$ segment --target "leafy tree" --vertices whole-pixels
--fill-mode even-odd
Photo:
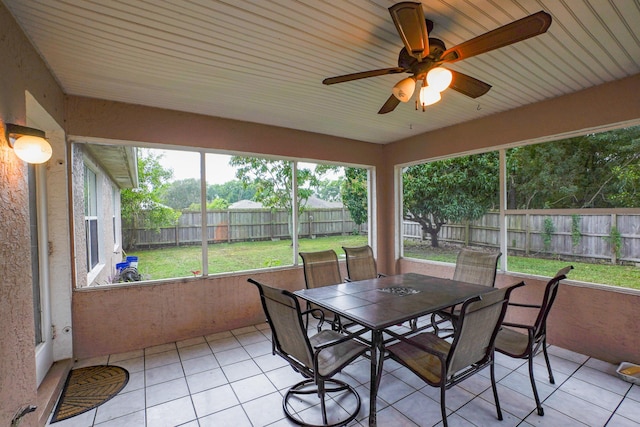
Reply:
[[[343,203],[348,210],[353,221],[359,226],[368,220],[367,180],[367,170],[363,168],[355,168],[347,167],[345,170],[345,178],[342,183],[341,194]]]
[[[283,160],[272,160],[261,158],[233,156],[229,164],[236,167],[236,177],[247,187],[253,185],[256,191],[253,200],[260,202],[267,208],[276,209],[286,209],[290,214],[293,210],[292,203],[292,162]],[[319,183],[319,179],[330,167],[318,165],[314,171],[307,168],[297,168],[297,190],[298,216],[304,211],[307,199],[313,194]]]
[[[137,148],[138,187],[131,189],[123,189],[121,193],[121,214],[124,231],[123,232],[124,246],[128,249],[135,244],[135,236],[134,231],[137,226],[158,231],[161,226],[174,226],[181,213],[163,204],[161,196],[168,186],[168,181],[173,177],[173,171],[164,169],[159,161],[163,155],[155,154],[152,150]]]
[[[228,208],[230,204],[227,200],[217,197],[215,199],[207,203],[206,207],[207,211],[212,210],[224,210]],[[190,205],[188,209],[192,211],[200,211],[201,203],[195,203]]]
[[[625,166],[616,166],[612,168],[612,172],[617,178],[614,190],[618,190],[610,194],[608,198],[617,207],[640,207],[640,160]]]
[[[418,222],[422,226],[423,238],[429,234],[432,247],[438,247],[438,234],[444,224],[450,221],[454,222],[478,219],[498,203],[499,176],[498,171],[498,154],[494,152],[437,161],[407,167],[403,174],[403,216],[405,220]]]
[[[521,209],[560,208],[590,208],[639,207],[640,193],[640,126],[593,134],[589,134],[557,141],[514,148],[508,151],[508,207]]]
[[[323,200],[333,202],[337,202],[341,201],[341,189],[344,183],[344,178],[340,178],[335,180],[321,180],[316,191],[317,197]]]
[[[178,180],[168,184],[162,196],[163,203],[171,208],[180,210],[188,208],[191,205],[195,203],[200,203],[200,179],[189,178],[188,179]]]
[[[250,183],[246,186],[241,180],[233,180],[222,184],[212,184],[207,186],[207,201],[211,201],[217,198],[225,199],[230,203],[234,203],[243,200],[251,200],[254,198],[256,191],[255,187]]]

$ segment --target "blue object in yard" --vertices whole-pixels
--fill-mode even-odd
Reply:
[[[116,263],[116,271],[118,272],[130,266],[130,264],[131,263],[127,262]]]
[[[136,256],[127,256],[126,258],[126,262],[129,263],[130,266],[135,267],[137,268],[138,264],[138,257]]]

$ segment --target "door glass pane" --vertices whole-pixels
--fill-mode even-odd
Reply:
[[[43,342],[42,325],[42,311],[40,281],[39,260],[38,233],[37,214],[37,201],[36,180],[35,165],[28,165],[29,202],[31,255],[32,285],[33,293],[34,320],[35,330],[35,344],[37,345]]]

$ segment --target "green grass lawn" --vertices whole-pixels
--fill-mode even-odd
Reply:
[[[598,263],[578,262],[574,260],[545,259],[510,255],[508,259],[508,271],[544,276],[551,276],[566,265],[574,265],[574,270],[567,276],[574,280],[636,289],[640,289],[640,268],[628,265],[612,265],[604,262]],[[409,257],[437,261],[455,263],[458,249],[454,248],[445,248],[434,249],[420,245],[405,244],[404,257]]]
[[[290,240],[280,240],[278,241],[269,241],[226,243],[212,244],[208,245],[209,274],[240,271],[279,266],[293,265],[293,254]],[[138,269],[146,280],[194,276],[193,272],[202,270],[201,246],[184,246],[151,250],[139,250],[127,254],[138,256],[139,260]],[[359,246],[367,244],[367,235],[348,235],[326,237],[311,239],[304,238],[299,240],[299,251],[308,252],[332,249],[341,257],[345,254],[341,246]]]
[[[279,266],[293,265],[291,241],[287,240],[279,241],[266,241],[212,244],[208,246],[209,274],[232,272]],[[640,268],[632,266],[621,266],[602,263],[591,263],[512,256],[508,256],[508,271],[544,276],[550,276],[569,263],[576,268],[568,276],[574,280],[640,289]],[[139,270],[145,280],[185,277],[201,274],[202,268],[202,258],[200,246],[185,246],[161,249],[137,251],[127,254],[139,256]],[[367,244],[367,236],[362,235],[324,237],[313,239],[299,239],[300,251],[316,251],[328,249],[334,249],[340,258],[344,256],[343,246],[358,246]],[[424,259],[455,263],[458,248],[446,247],[435,250],[423,245],[414,245],[407,243],[405,247],[405,257]]]

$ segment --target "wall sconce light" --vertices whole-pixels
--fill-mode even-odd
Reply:
[[[45,132],[40,130],[19,125],[6,123],[6,136],[7,140],[14,150],[16,155],[22,160],[32,164],[39,164],[48,161],[52,155],[52,150],[51,146],[45,138]]]

